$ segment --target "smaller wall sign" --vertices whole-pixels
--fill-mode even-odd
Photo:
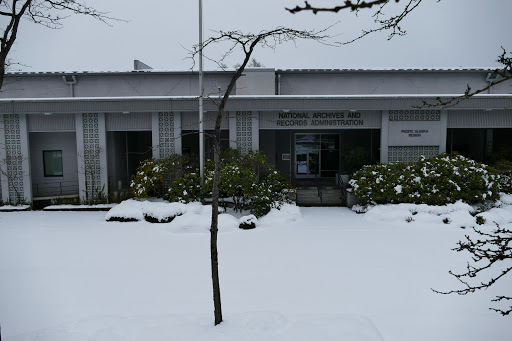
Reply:
[[[388,142],[390,146],[431,146],[440,145],[441,141],[441,126],[440,121],[389,121],[389,137]]]

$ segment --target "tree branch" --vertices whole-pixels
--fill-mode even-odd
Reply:
[[[370,9],[375,6],[379,8],[370,16],[374,18],[375,28],[363,29],[361,34],[352,39],[339,43],[342,45],[350,44],[371,34],[383,31],[391,30],[388,36],[388,41],[397,35],[403,36],[407,33],[400,25],[405,18],[407,16],[421,4],[422,0],[410,0],[402,1],[407,4],[399,10],[398,14],[392,15],[386,15],[383,10],[391,3],[399,3],[400,0],[384,0],[364,1],[358,0],[356,1],[346,0],[343,5],[325,8],[311,6],[306,0],[304,7],[297,6],[292,9],[286,8],[286,10],[293,14],[303,11],[310,11],[316,14],[319,12],[332,12],[337,13],[343,10],[349,10],[357,13],[363,9]]]
[[[304,7],[297,6],[292,9],[286,8],[286,10],[293,14],[303,11],[312,11],[315,15],[319,12],[333,12],[337,13],[341,10],[346,9],[350,9],[351,11],[355,11],[359,9],[367,8],[371,8],[371,7],[389,2],[389,0],[377,0],[368,2],[364,1],[360,1],[354,2],[347,0],[344,5],[334,6],[336,7],[325,8],[313,7],[306,1]],[[401,0],[395,0],[397,3]]]
[[[512,265],[508,264],[496,274],[492,274],[488,280],[475,284],[469,283],[475,278],[482,275],[488,270],[493,269],[503,262],[512,261],[512,231],[508,228],[502,228],[496,223],[497,228],[489,233],[484,232],[473,227],[478,236],[476,240],[467,235],[465,241],[459,241],[457,247],[452,250],[459,252],[469,252],[471,256],[472,262],[467,264],[466,271],[462,273],[455,273],[451,271],[449,273],[465,286],[465,288],[456,290],[444,291],[432,290],[437,293],[444,294],[452,294],[465,295],[480,290],[487,289],[503,277],[512,272]],[[494,311],[499,312],[504,316],[512,313],[512,305],[508,308],[503,309],[495,308],[488,308]],[[498,302],[512,300],[512,297],[504,296],[498,296],[491,302]]]
[[[494,70],[493,73],[497,76],[494,81],[490,81],[488,85],[482,88],[475,90],[472,89],[468,83],[465,91],[463,95],[458,96],[451,98],[447,100],[443,100],[438,96],[432,104],[432,102],[422,101],[422,105],[415,108],[424,108],[441,107],[443,108],[452,107],[458,104],[464,100],[476,95],[486,92],[494,86],[503,83],[512,79],[512,57],[508,57],[505,48],[501,47],[502,53],[497,60],[504,67]]]
[[[110,21],[125,21],[123,20],[108,16],[108,12],[101,12],[90,6],[86,5],[85,0],[0,0],[0,16],[3,20],[7,19],[0,30],[0,90],[2,86],[6,69],[6,64],[9,53],[16,39],[21,20],[25,18],[34,23],[42,25],[54,29],[62,27],[62,22],[67,16],[60,13],[79,14],[89,16],[110,26]]]

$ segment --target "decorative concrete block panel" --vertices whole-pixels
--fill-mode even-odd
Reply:
[[[388,162],[402,162],[404,163],[415,162],[419,160],[422,155],[428,158],[434,157],[440,154],[439,146],[388,146]]]
[[[4,117],[5,154],[5,159],[1,161],[4,163],[6,174],[4,174],[7,180],[8,198],[9,202],[15,203],[31,198],[25,198],[24,191],[24,179],[23,163],[24,159],[29,157],[22,154],[22,146],[20,122],[20,116],[17,114],[5,114]]]
[[[84,148],[83,155],[84,171],[86,186],[86,190],[89,198],[96,198],[97,193],[101,192],[102,188],[101,174],[102,170],[101,165],[101,157],[102,149],[101,151],[99,120],[98,113],[86,113],[82,115],[83,137],[83,144]]]
[[[248,153],[252,148],[253,131],[252,126],[253,121],[252,118],[252,112],[248,111],[236,111],[236,136],[237,148],[244,154]]]
[[[389,110],[389,121],[441,121],[441,110]]]
[[[158,112],[158,138],[159,154],[159,158],[166,158],[174,154],[175,154],[175,147],[174,124],[174,114],[171,112]]]

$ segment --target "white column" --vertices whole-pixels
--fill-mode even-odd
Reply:
[[[5,130],[4,119],[5,115],[1,113],[0,118],[0,143],[2,146],[0,149],[0,179],[1,195],[0,197],[4,202],[9,200],[9,196],[8,179],[6,175],[7,173],[7,163],[5,162],[7,157],[6,153],[5,138]]]
[[[388,159],[389,127],[389,112],[388,110],[385,110],[381,111],[382,118],[381,133],[380,155],[380,162],[383,163],[388,163]]]
[[[75,114],[76,143],[77,149],[76,154],[77,152],[77,166],[78,174],[79,194],[80,200],[85,200],[86,186],[85,175],[84,170],[85,172],[85,152],[84,141],[83,118],[83,114]]]
[[[447,110],[441,110],[440,123],[440,142],[439,153],[445,153],[446,151],[447,140],[448,112]]]
[[[252,115],[252,150],[259,150],[259,112],[253,112]]]
[[[108,182],[107,155],[105,113],[85,113],[85,114],[76,114],[77,161],[78,165],[79,195],[81,200],[86,200],[88,195],[90,200],[103,189],[105,195],[108,195]]]
[[[159,135],[159,131],[160,133],[159,126],[159,113],[157,112],[153,112],[152,115],[152,154],[153,158],[160,158]]]
[[[236,116],[236,112],[228,112],[229,122],[229,147],[233,149],[237,149],[238,148],[237,141],[237,133]]]
[[[100,170],[101,186],[104,190],[104,194],[107,195],[109,191],[108,186],[108,168],[107,155],[107,151],[108,145],[107,147],[106,124],[105,113],[98,113],[98,123],[99,145],[99,154]]]
[[[181,119],[182,113],[180,112],[174,112],[174,130],[173,134],[174,138],[174,145],[175,151],[174,149],[175,154],[182,154],[182,128]]]
[[[32,194],[30,168],[30,160],[28,134],[26,118],[26,114],[3,114],[2,118],[0,142],[3,145],[0,157],[0,166],[2,170],[1,178],[2,184],[2,200],[14,203],[21,201],[32,201]]]
[[[21,147],[21,154],[23,157],[21,161],[22,170],[23,188],[23,196],[26,201],[31,202],[32,200],[32,186],[31,175],[30,154],[30,150],[29,137],[27,123],[27,114],[19,114],[20,141]]]

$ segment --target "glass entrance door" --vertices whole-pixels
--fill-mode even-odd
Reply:
[[[319,151],[310,150],[308,151],[296,151],[296,174],[304,176],[305,175],[315,175],[319,173]]]
[[[298,178],[309,178],[317,176],[324,177],[334,177],[339,168],[339,134],[295,134],[295,173]]]

